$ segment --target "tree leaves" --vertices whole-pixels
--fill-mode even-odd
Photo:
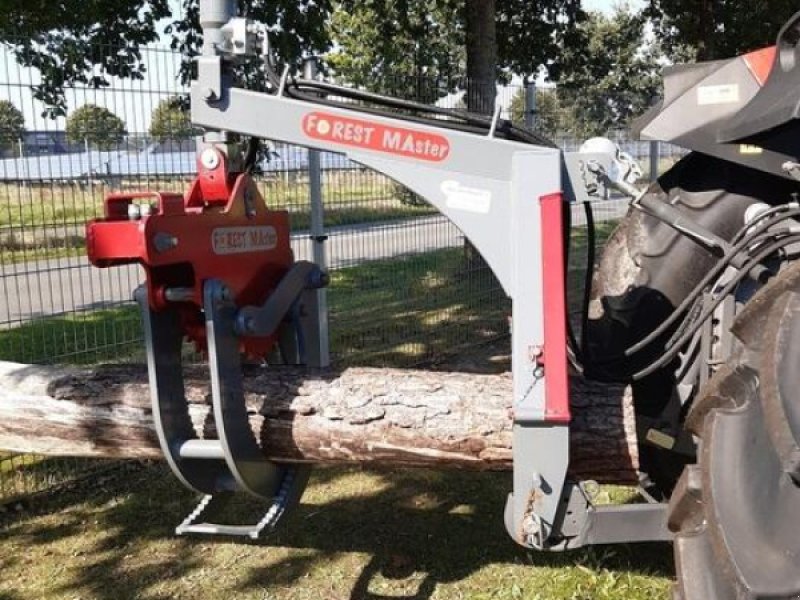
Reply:
[[[25,132],[25,123],[23,113],[13,104],[6,100],[0,100],[0,151],[6,151],[13,147]]]
[[[643,14],[631,13],[619,7],[612,16],[607,17],[599,13],[592,13],[574,32],[580,42],[562,46],[562,60],[567,67],[561,74],[557,90],[560,106],[565,109],[559,129],[582,138],[606,134],[611,130],[627,127],[632,119],[640,115],[649,107],[660,92],[661,82],[660,46],[652,40],[648,41],[645,34],[646,19]]]
[[[87,104],[71,113],[66,123],[66,131],[67,139],[72,143],[87,143],[93,147],[102,150],[109,150],[118,147],[127,132],[123,121],[107,109],[91,104]]]
[[[738,0],[651,0],[647,14],[654,22],[657,34],[661,38],[667,53],[671,58],[681,58],[687,46],[696,50],[697,58],[701,60],[713,60],[733,57],[742,53],[774,44],[780,29],[798,9],[797,0],[749,0],[745,2]]]
[[[10,48],[23,66],[36,68],[42,74],[42,83],[34,87],[34,97],[47,105],[46,116],[66,115],[65,86],[78,83],[97,88],[109,85],[108,77],[115,76],[141,80],[146,72],[139,48],[158,39],[157,22],[170,14],[167,0],[62,0],[58,2],[34,1],[9,2],[4,15],[4,26],[0,33],[0,41]],[[126,52],[117,52],[117,48],[124,48]]]

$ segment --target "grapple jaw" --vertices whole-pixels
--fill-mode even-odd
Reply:
[[[293,262],[287,211],[269,211],[249,174],[229,172],[225,154],[211,147],[198,158],[199,174],[186,196],[172,193],[114,194],[105,200],[105,217],[87,224],[87,248],[90,261],[99,268],[125,264],[142,264],[147,282],[134,293],[142,313],[154,420],[162,451],[175,476],[186,486],[205,495],[200,503],[175,532],[257,536],[273,527],[300,498],[308,477],[308,468],[275,464],[265,459],[245,405],[241,358],[243,354],[263,359],[278,346],[283,362],[307,364],[304,340],[314,337],[319,328],[318,313],[303,307],[313,305],[316,289],[327,284],[327,277],[311,262]],[[216,440],[199,436],[189,414],[182,374],[182,345],[187,337],[207,352]],[[268,501],[268,507],[253,525],[231,526],[202,521],[206,514],[220,508],[231,493],[242,491]]]

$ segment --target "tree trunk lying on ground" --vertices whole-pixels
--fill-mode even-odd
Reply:
[[[485,470],[511,469],[512,388],[510,375],[360,368],[314,375],[301,368],[281,367],[249,373],[245,378],[246,400],[251,413],[250,422],[266,456],[280,461]],[[83,370],[0,363],[0,449],[53,455],[128,458],[161,458],[152,422],[146,368],[138,365],[108,366]],[[622,387],[593,384],[576,378],[572,380],[571,472],[576,477],[610,483],[635,483],[638,459],[633,411],[629,392]],[[200,436],[213,436],[206,372],[199,368],[186,370],[186,386],[192,419]]]

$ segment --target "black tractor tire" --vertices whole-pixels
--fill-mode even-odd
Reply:
[[[687,416],[687,426],[700,440],[697,463],[686,468],[670,500],[669,528],[676,534],[674,546],[677,574],[675,600],[786,600],[800,597],[800,262],[789,267],[751,300],[737,318],[733,330],[738,340],[734,358],[713,377]]]
[[[628,348],[652,332],[675,310],[716,263],[717,258],[661,221],[632,209],[608,240],[594,277],[588,332],[589,347],[586,376],[602,381],[627,383],[632,375],[660,357],[673,330],[632,358],[612,364],[602,364],[603,358],[620,355]],[[744,214],[749,206],[758,202],[776,204],[789,202],[800,187],[797,183],[698,153],[690,153],[652,185],[648,193],[678,208],[688,217],[725,239],[730,239],[744,224]],[[657,419],[666,413],[682,418],[674,377],[674,363],[632,385],[637,415]],[[686,459],[664,450],[643,444],[640,448],[641,469],[648,474],[661,494],[668,496],[686,464]],[[680,430],[681,422],[664,423],[664,429]]]

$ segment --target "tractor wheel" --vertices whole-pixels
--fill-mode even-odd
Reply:
[[[620,224],[607,243],[595,274],[588,330],[590,363],[599,358],[618,355],[651,332],[667,318],[715,264],[716,258],[659,220],[632,210]],[[677,207],[694,221],[729,240],[743,224],[745,211],[755,202],[786,203],[798,189],[797,183],[701,154],[691,153],[660,178],[648,192]],[[664,422],[664,429],[680,430],[681,404],[677,391],[673,364],[634,384],[633,390],[637,414],[654,420],[668,413],[674,421]],[[646,444],[640,444],[640,467],[655,485],[655,492],[668,497],[689,458]],[[626,382],[630,376],[663,354],[663,343],[658,342],[629,360],[587,371],[588,377],[606,381]],[[671,331],[662,337],[664,343],[672,335]]]
[[[800,263],[787,269],[747,304],[733,327],[739,344],[733,359],[714,376],[688,415],[687,426],[700,440],[697,463],[686,468],[671,498],[669,526],[676,534],[674,547],[677,571],[676,600],[800,599],[800,395]]]

